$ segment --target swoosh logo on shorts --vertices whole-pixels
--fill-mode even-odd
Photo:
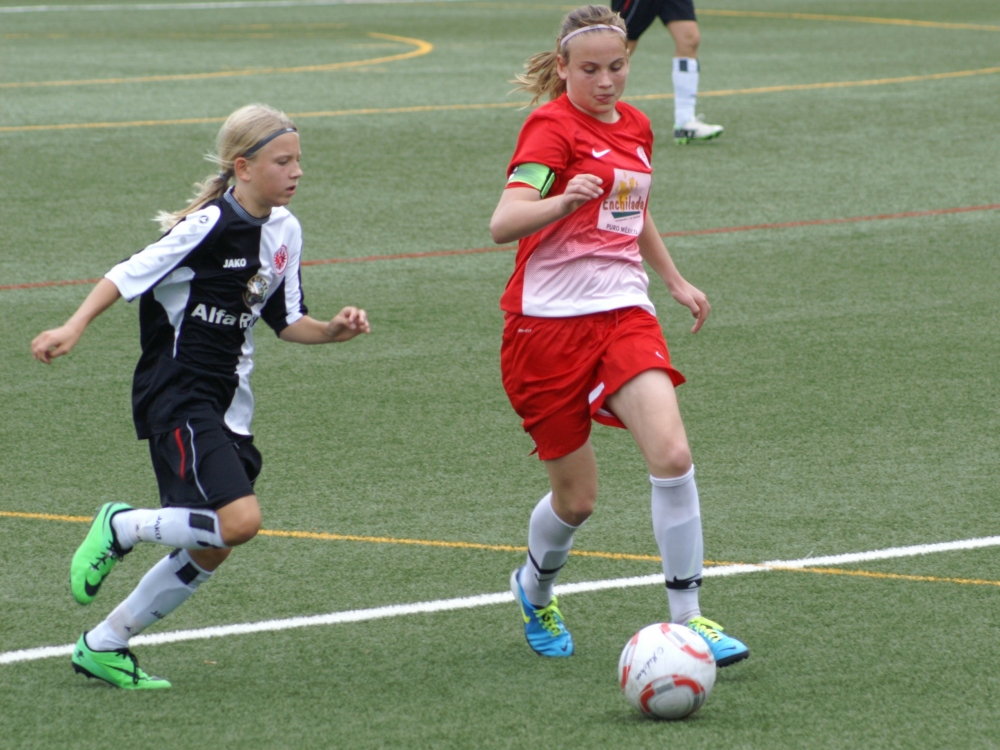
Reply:
[[[611,149],[610,148],[602,151],[599,151],[595,149],[592,149],[592,155],[596,158],[601,158],[605,155],[609,153]]]

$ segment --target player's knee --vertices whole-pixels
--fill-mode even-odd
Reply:
[[[261,528],[262,518],[258,508],[252,508],[235,518],[227,519],[221,530],[224,543],[229,547],[241,545],[253,539]]]
[[[557,514],[563,521],[572,526],[577,526],[583,523],[594,511],[596,500],[596,487],[582,486],[553,488],[553,507]]]
[[[681,57],[696,58],[701,39],[700,34],[696,26],[693,28],[685,29],[678,34],[676,40],[676,56]]]
[[[594,501],[589,503],[583,502],[572,504],[566,507],[563,512],[558,514],[564,522],[571,526],[578,526],[588,519],[594,510]]]
[[[692,460],[690,449],[686,441],[663,441],[647,458],[650,472],[653,476],[665,478],[669,477],[682,476],[691,468]]]

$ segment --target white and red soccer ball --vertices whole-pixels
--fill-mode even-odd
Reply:
[[[618,668],[619,683],[628,702],[648,717],[667,719],[681,719],[691,714],[703,705],[714,686],[716,675],[716,663],[708,644],[697,633],[681,625],[666,623],[656,623],[643,628],[630,639],[621,653]]]

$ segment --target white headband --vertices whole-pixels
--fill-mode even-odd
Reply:
[[[568,34],[561,40],[560,47],[564,46],[570,39],[579,34],[595,30],[603,30],[601,29],[613,30],[619,33],[625,38],[627,32],[616,26],[604,24],[594,24],[577,29]]]

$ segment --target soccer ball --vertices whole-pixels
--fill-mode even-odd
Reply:
[[[716,676],[716,662],[708,645],[695,631],[681,625],[666,623],[655,623],[640,630],[628,641],[620,656],[618,667],[619,684],[628,702],[648,717],[674,720],[686,717],[702,706],[713,688]]]

